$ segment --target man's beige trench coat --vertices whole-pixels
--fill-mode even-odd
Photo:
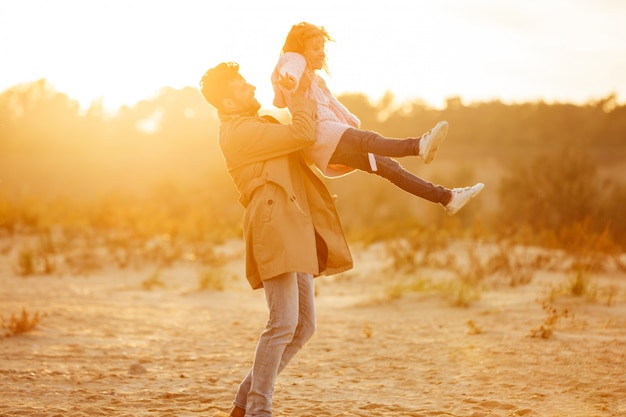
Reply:
[[[315,276],[336,274],[352,268],[352,259],[335,206],[334,200],[323,183],[309,167],[300,151],[315,141],[316,105],[312,100],[300,98],[292,109],[292,125],[282,125],[257,116],[221,116],[219,143],[229,171],[240,193],[240,201],[245,208],[243,219],[244,238],[246,246],[246,276],[252,288],[257,289],[263,287],[263,281],[286,272],[299,272],[310,273]]]

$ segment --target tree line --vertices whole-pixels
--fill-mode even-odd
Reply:
[[[0,94],[0,197],[4,203],[0,212],[0,228],[20,218],[9,209],[34,199],[42,201],[68,199],[75,208],[80,202],[115,201],[119,206],[151,201],[150,210],[156,210],[155,206],[168,207],[167,215],[181,219],[190,212],[203,211],[211,213],[199,227],[211,228],[218,217],[224,229],[237,230],[240,210],[236,203],[236,193],[224,166],[217,142],[218,120],[216,113],[204,100],[196,88],[163,88],[157,96],[120,108],[110,115],[97,100],[86,110],[67,95],[54,89],[44,79],[10,88]],[[445,108],[434,108],[418,100],[397,104],[390,92],[375,103],[363,94],[345,94],[339,99],[362,120],[362,128],[374,130],[391,137],[415,137],[442,120],[447,120],[452,128],[441,152],[441,166],[454,167],[447,171],[429,171],[409,161],[408,167],[449,185],[460,179],[482,179],[484,167],[493,160],[498,169],[489,172],[489,187],[493,203],[477,203],[457,220],[465,228],[479,221],[496,232],[509,227],[557,231],[574,224],[585,224],[593,231],[609,230],[615,241],[625,242],[626,222],[622,213],[625,202],[624,181],[626,170],[626,107],[612,95],[584,104],[533,102],[507,104],[500,101],[466,103],[459,97],[448,98]],[[349,232],[363,236],[365,229],[376,228],[375,236],[383,236],[411,224],[429,222],[440,225],[447,220],[439,214],[423,215],[435,209],[427,205],[416,206],[390,186],[365,175],[352,175],[338,180],[325,180],[331,189],[339,194],[338,204]],[[289,120],[286,113],[273,109],[267,109],[282,120]],[[100,219],[112,228],[116,223],[108,217],[100,215]]]

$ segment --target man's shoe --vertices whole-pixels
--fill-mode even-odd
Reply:
[[[245,417],[245,414],[246,410],[242,408],[234,405],[230,412],[229,416],[232,417]]]
[[[435,157],[439,146],[446,136],[448,132],[448,123],[445,121],[441,121],[433,128],[421,136],[419,144],[419,157],[423,159],[426,164],[430,163]]]
[[[452,198],[448,204],[444,206],[447,213],[451,216],[457,212],[484,188],[484,183],[478,183],[473,186],[461,188],[456,188],[452,189]]]

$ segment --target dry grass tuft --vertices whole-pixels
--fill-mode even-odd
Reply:
[[[220,269],[208,269],[199,273],[198,278],[198,290],[203,291],[224,291],[225,287],[224,274]]]
[[[10,337],[26,333],[31,331],[37,327],[43,317],[36,311],[33,315],[29,314],[26,308],[22,308],[21,314],[17,315],[15,313],[11,313],[9,319],[5,320],[3,316],[0,316],[0,326],[5,332],[3,337]]]
[[[468,327],[469,325],[469,329],[468,333],[472,335],[477,335],[483,333],[483,331],[481,327],[476,324],[473,320],[468,320],[467,323]]]
[[[160,277],[160,272],[161,271],[157,270],[154,272],[146,279],[141,283],[143,289],[147,290],[151,290],[158,287],[161,288],[165,288],[166,286],[165,284]]]
[[[546,317],[543,323],[537,328],[532,329],[530,332],[530,336],[534,338],[539,337],[544,339],[548,339],[552,337],[555,328],[558,321],[562,318],[566,318],[569,314],[567,309],[559,310],[551,305],[547,302],[543,302],[542,307],[546,313]]]

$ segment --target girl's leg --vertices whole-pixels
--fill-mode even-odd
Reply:
[[[435,203],[440,203],[445,206],[452,199],[452,191],[439,185],[435,185],[418,177],[405,169],[395,160],[385,156],[375,155],[377,166],[377,171],[372,171],[369,162],[368,157],[366,153],[353,152],[351,153],[334,154],[329,163],[340,164],[378,175],[388,180],[400,188],[414,195]]]
[[[420,138],[396,139],[384,137],[373,131],[367,131],[349,128],[343,134],[333,155],[340,156],[347,154],[360,153],[372,153],[378,155],[393,157],[401,157],[415,155],[419,155],[419,146]]]

